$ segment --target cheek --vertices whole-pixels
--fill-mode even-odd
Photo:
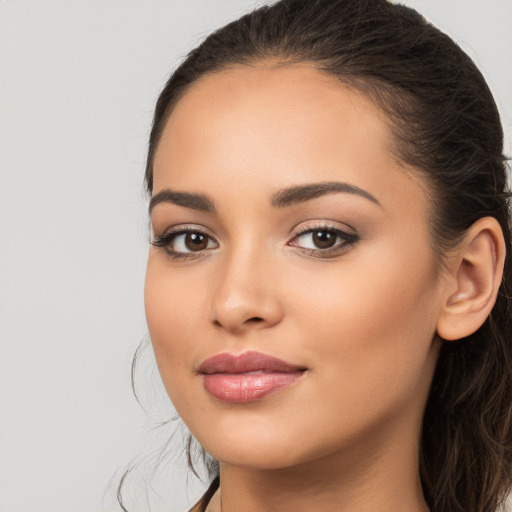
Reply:
[[[195,346],[201,339],[201,332],[197,325],[200,308],[198,304],[204,294],[204,288],[193,286],[188,279],[179,279],[176,274],[160,261],[161,255],[154,256],[150,254],[147,267],[144,294],[146,318],[150,336],[159,370],[168,392],[171,390],[170,379],[178,381],[190,375],[190,360]]]
[[[297,283],[297,288],[289,294],[298,298],[293,305],[296,310],[292,316],[300,322],[296,332],[309,333],[310,343],[307,348],[311,357],[319,366],[327,364],[325,379],[337,379],[342,374],[350,392],[356,385],[360,391],[374,387],[373,392],[379,392],[378,383],[388,392],[390,386],[414,385],[426,363],[435,333],[437,318],[437,309],[435,269],[425,252],[401,256],[394,251],[387,254],[383,246],[376,252],[380,257],[372,260],[361,252],[358,258],[348,259],[334,272],[318,273],[311,279]]]

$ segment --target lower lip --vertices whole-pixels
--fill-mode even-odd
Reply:
[[[222,401],[232,403],[250,403],[261,399],[292,384],[298,380],[303,376],[304,372],[299,371],[290,373],[278,372],[258,372],[238,373],[234,374],[224,373],[208,374],[204,375],[204,386],[207,392],[216,398]]]

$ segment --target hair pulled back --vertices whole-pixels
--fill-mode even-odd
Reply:
[[[469,57],[448,37],[430,24],[414,10],[382,0],[281,0],[244,16],[215,32],[191,52],[169,79],[157,102],[150,140],[145,180],[148,193],[152,192],[154,155],[166,121],[178,101],[191,85],[202,76],[236,65],[306,63],[364,94],[377,104],[390,120],[396,144],[396,158],[421,172],[429,184],[432,246],[441,263],[444,252],[463,238],[465,231],[478,219],[487,216],[495,217],[503,230],[507,251],[503,278],[496,304],[490,316],[479,330],[463,340],[443,342],[424,417],[420,450],[420,470],[425,497],[432,512],[494,512],[506,496],[512,479],[512,345],[511,266],[508,192],[501,123],[495,102],[483,77]]]

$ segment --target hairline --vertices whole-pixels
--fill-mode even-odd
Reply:
[[[358,75],[348,72],[344,74],[330,69],[328,60],[317,60],[302,58],[296,55],[275,52],[265,55],[257,55],[238,60],[229,60],[203,72],[196,78],[178,89],[177,93],[168,104],[154,142],[152,154],[148,156],[148,168],[153,179],[155,157],[157,153],[163,133],[174,110],[178,104],[193,86],[212,76],[219,75],[243,68],[279,69],[285,67],[307,67],[317,70],[328,79],[333,85],[337,85],[343,89],[359,95],[375,106],[375,111],[389,131],[391,143],[388,149],[398,167],[408,174],[418,183],[425,194],[427,202],[427,215],[429,226],[431,255],[433,262],[437,269],[436,278],[440,277],[446,261],[446,255],[449,249],[456,246],[460,242],[460,238],[442,248],[436,227],[438,215],[436,214],[435,185],[430,173],[411,162],[408,162],[402,148],[405,144],[399,136],[397,123],[393,121],[393,115],[396,111],[389,99],[401,95],[407,102],[412,102],[416,99],[413,94],[396,85],[375,77]],[[151,196],[152,191],[149,187],[146,179],[146,192]]]

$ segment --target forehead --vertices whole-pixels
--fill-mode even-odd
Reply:
[[[269,190],[304,182],[343,180],[370,191],[378,189],[385,200],[394,201],[395,188],[403,185],[403,181],[418,180],[414,172],[408,172],[394,157],[392,132],[387,118],[371,100],[332,77],[306,64],[239,66],[206,75],[193,84],[176,105],[165,126],[154,160],[154,190],[170,187],[175,189],[214,185],[221,179],[235,180],[240,190],[246,185],[251,192],[255,178],[267,184]]]

